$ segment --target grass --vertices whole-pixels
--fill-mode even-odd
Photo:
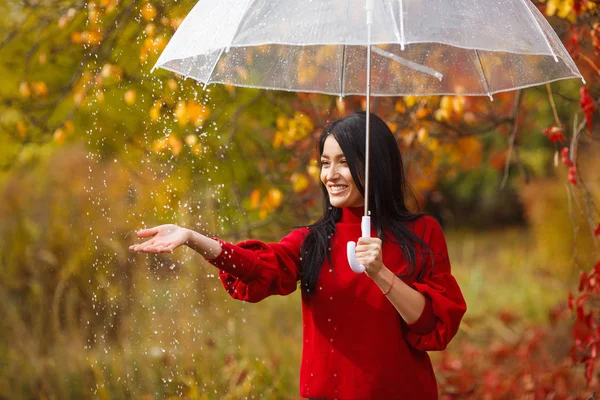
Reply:
[[[187,250],[181,250],[172,270],[159,272],[140,266],[134,276],[134,308],[123,318],[115,340],[110,339],[110,328],[106,323],[86,339],[77,331],[66,332],[47,353],[37,352],[33,333],[10,334],[13,325],[9,319],[0,328],[7,329],[0,337],[0,398],[92,399],[238,399],[242,398],[281,399],[297,399],[302,337],[301,305],[299,291],[287,297],[272,297],[259,304],[248,304],[231,299],[222,289],[213,269]],[[524,229],[505,229],[491,232],[447,232],[447,238],[453,270],[467,300],[468,310],[456,342],[468,340],[483,346],[490,341],[489,333],[507,338],[519,334],[526,324],[507,327],[497,321],[499,313],[507,313],[524,322],[546,323],[551,308],[566,301],[569,283],[553,277],[545,262],[537,257],[533,240]],[[26,355],[16,349],[28,349]]]
[[[477,232],[453,232],[447,235],[448,246],[454,275],[459,282],[468,305],[467,315],[475,318],[506,311],[534,322],[547,322],[548,312],[560,302],[566,305],[569,283],[552,275],[552,268],[560,268],[540,258],[536,253],[535,241],[526,230],[512,228],[489,232],[483,235]]]

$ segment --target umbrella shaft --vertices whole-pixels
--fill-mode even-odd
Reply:
[[[369,10],[369,0],[367,0],[367,59],[366,82],[366,126],[365,149],[365,185],[364,208],[364,215],[368,216],[369,197],[370,153],[370,103],[371,81],[371,38],[372,18],[370,18],[371,10]]]

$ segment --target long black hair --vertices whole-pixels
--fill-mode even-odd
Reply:
[[[422,215],[408,211],[405,200],[409,196],[415,197],[406,182],[400,150],[393,134],[385,122],[376,115],[370,114],[370,156],[372,161],[370,167],[370,185],[369,202],[371,214],[371,220],[381,241],[391,240],[400,246],[408,262],[407,273],[402,276],[412,276],[416,269],[416,242],[424,249],[431,253],[427,245],[406,226],[405,222],[414,220]],[[320,184],[323,195],[323,216],[313,224],[308,226],[310,230],[301,247],[302,264],[300,277],[302,290],[308,294],[314,292],[322,266],[326,258],[331,262],[330,253],[330,241],[336,229],[336,224],[342,216],[342,209],[331,205],[325,184]],[[332,134],[342,150],[347,161],[354,182],[361,194],[365,195],[364,187],[366,120],[366,112],[356,112],[335,121],[325,128],[320,137],[319,144],[319,155],[323,153],[325,140]],[[421,279],[422,268],[416,279]],[[386,232],[391,233],[393,237],[387,237]]]

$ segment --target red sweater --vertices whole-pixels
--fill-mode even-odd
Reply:
[[[425,267],[423,278],[418,282],[411,278],[403,280],[426,297],[426,305],[419,319],[411,324],[407,324],[381,290],[366,274],[356,274],[349,267],[346,254],[346,242],[357,240],[361,235],[360,225],[362,208],[344,210],[331,241],[331,255],[333,266],[326,260],[322,268],[315,293],[310,297],[302,295],[303,331],[303,349],[300,380],[300,394],[304,397],[334,399],[415,399],[422,400],[437,399],[437,384],[427,350],[444,350],[458,329],[460,321],[466,310],[466,305],[457,282],[451,274],[446,244],[441,228],[433,218],[425,216],[407,225],[427,243],[434,255],[434,268],[420,256],[417,245],[417,271]],[[309,228],[293,230],[278,243],[267,244],[254,240],[248,240],[235,245],[221,241],[222,253],[210,263],[221,269],[220,276],[225,288],[233,298],[251,302],[257,302],[271,295],[288,295],[297,289],[300,247]],[[383,264],[397,275],[405,270],[406,262],[400,247],[387,241],[383,246]]]

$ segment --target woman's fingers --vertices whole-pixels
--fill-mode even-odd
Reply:
[[[129,249],[133,251],[144,252],[158,253],[163,252],[172,252],[175,247],[172,243],[167,243],[157,240],[150,240],[150,241],[135,245],[130,246]]]
[[[136,232],[137,237],[139,238],[143,238],[153,236],[157,234],[159,229],[158,228],[160,227],[155,227],[153,228],[143,229]]]

